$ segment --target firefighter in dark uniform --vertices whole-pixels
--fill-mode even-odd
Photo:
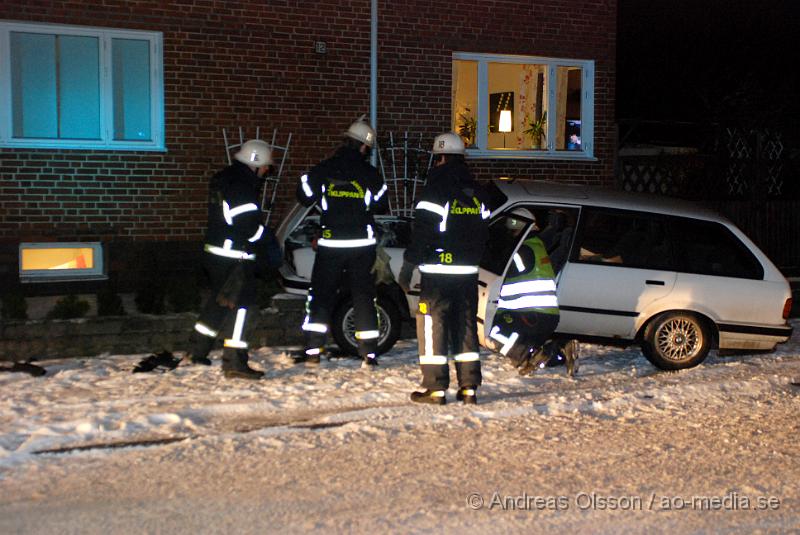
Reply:
[[[375,141],[375,131],[364,120],[358,120],[349,127],[340,146],[332,157],[321,162],[301,177],[297,190],[297,199],[305,207],[317,203],[321,211],[321,234],[318,240],[306,309],[306,314],[302,327],[305,337],[304,354],[294,357],[295,362],[317,365],[324,348],[333,310],[340,287],[349,291],[353,301],[355,332],[363,368],[377,366],[378,317],[375,302],[376,294],[374,276],[371,270],[376,260],[376,238],[373,214],[384,208],[386,187],[376,169],[366,161]]]
[[[498,351],[510,359],[521,375],[527,374],[545,364],[550,357],[542,348],[551,337],[559,322],[559,312],[554,271],[543,241],[538,237],[535,216],[526,208],[517,208],[506,218],[505,227],[517,238],[531,226],[531,231],[515,252],[501,288],[494,322],[489,335],[498,345]]]
[[[428,176],[427,184],[415,208],[414,228],[410,247],[406,249],[403,267],[397,282],[408,292],[413,269],[417,266],[421,274],[421,288],[417,318],[417,330],[423,391],[410,394],[411,401],[442,405],[446,403],[445,392],[449,385],[448,355],[452,355],[455,363],[459,389],[456,398],[466,403],[477,403],[476,391],[482,380],[477,333],[478,267],[486,242],[489,213],[483,189],[477,184],[464,160],[465,148],[462,139],[455,133],[449,132],[436,137],[433,147],[435,162]]]
[[[255,278],[257,255],[265,237],[259,193],[264,176],[272,162],[271,149],[265,141],[255,139],[244,142],[234,157],[235,161],[211,178],[208,211],[208,225],[204,249],[204,266],[211,280],[211,294],[200,315],[192,333],[191,363],[211,365],[208,355],[217,337],[228,319],[234,320],[231,331],[225,339],[221,366],[226,377],[259,379],[264,373],[248,366],[248,344],[245,339],[255,295]]]

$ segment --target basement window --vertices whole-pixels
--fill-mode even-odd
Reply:
[[[101,242],[74,242],[72,243],[21,243],[19,247],[19,274],[21,282],[40,282],[94,280],[107,278],[104,270],[103,251]]]

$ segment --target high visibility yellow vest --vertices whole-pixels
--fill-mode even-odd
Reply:
[[[540,238],[534,236],[529,238],[522,244],[514,255],[506,277],[501,288],[498,309],[521,311],[532,311],[550,314],[559,314],[558,305],[556,294],[555,274],[545,247]]]

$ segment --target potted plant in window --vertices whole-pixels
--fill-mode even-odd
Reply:
[[[470,108],[465,108],[465,112],[460,114],[459,115],[458,133],[464,140],[466,146],[474,146],[477,123],[476,119],[470,114]]]
[[[546,128],[547,112],[545,111],[538,119],[534,119],[529,123],[529,127],[523,133],[531,137],[533,149],[539,149],[544,148],[544,144],[546,139]]]

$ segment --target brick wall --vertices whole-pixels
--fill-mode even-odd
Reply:
[[[165,128],[166,153],[65,150],[0,150],[0,281],[8,282],[16,276],[16,247],[19,241],[101,240],[114,243],[189,242],[201,240],[205,222],[205,197],[207,177],[225,162],[221,129],[242,127],[252,136],[257,126],[294,136],[284,176],[288,182],[331,151],[349,122],[369,110],[369,0],[232,2],[207,0],[163,1],[66,0],[52,1],[5,0],[0,6],[1,19],[161,31],[164,35]],[[509,174],[579,182],[611,184],[613,168],[616,0],[468,1],[448,4],[446,11],[435,12],[431,3],[411,0],[401,3],[379,1],[379,130],[423,132],[431,137],[449,127],[452,51],[537,55],[595,60],[595,162],[474,160],[473,166],[480,178]],[[294,185],[289,183],[281,190],[275,216],[280,216],[291,201]],[[326,41],[327,54],[314,52],[314,41]]]

